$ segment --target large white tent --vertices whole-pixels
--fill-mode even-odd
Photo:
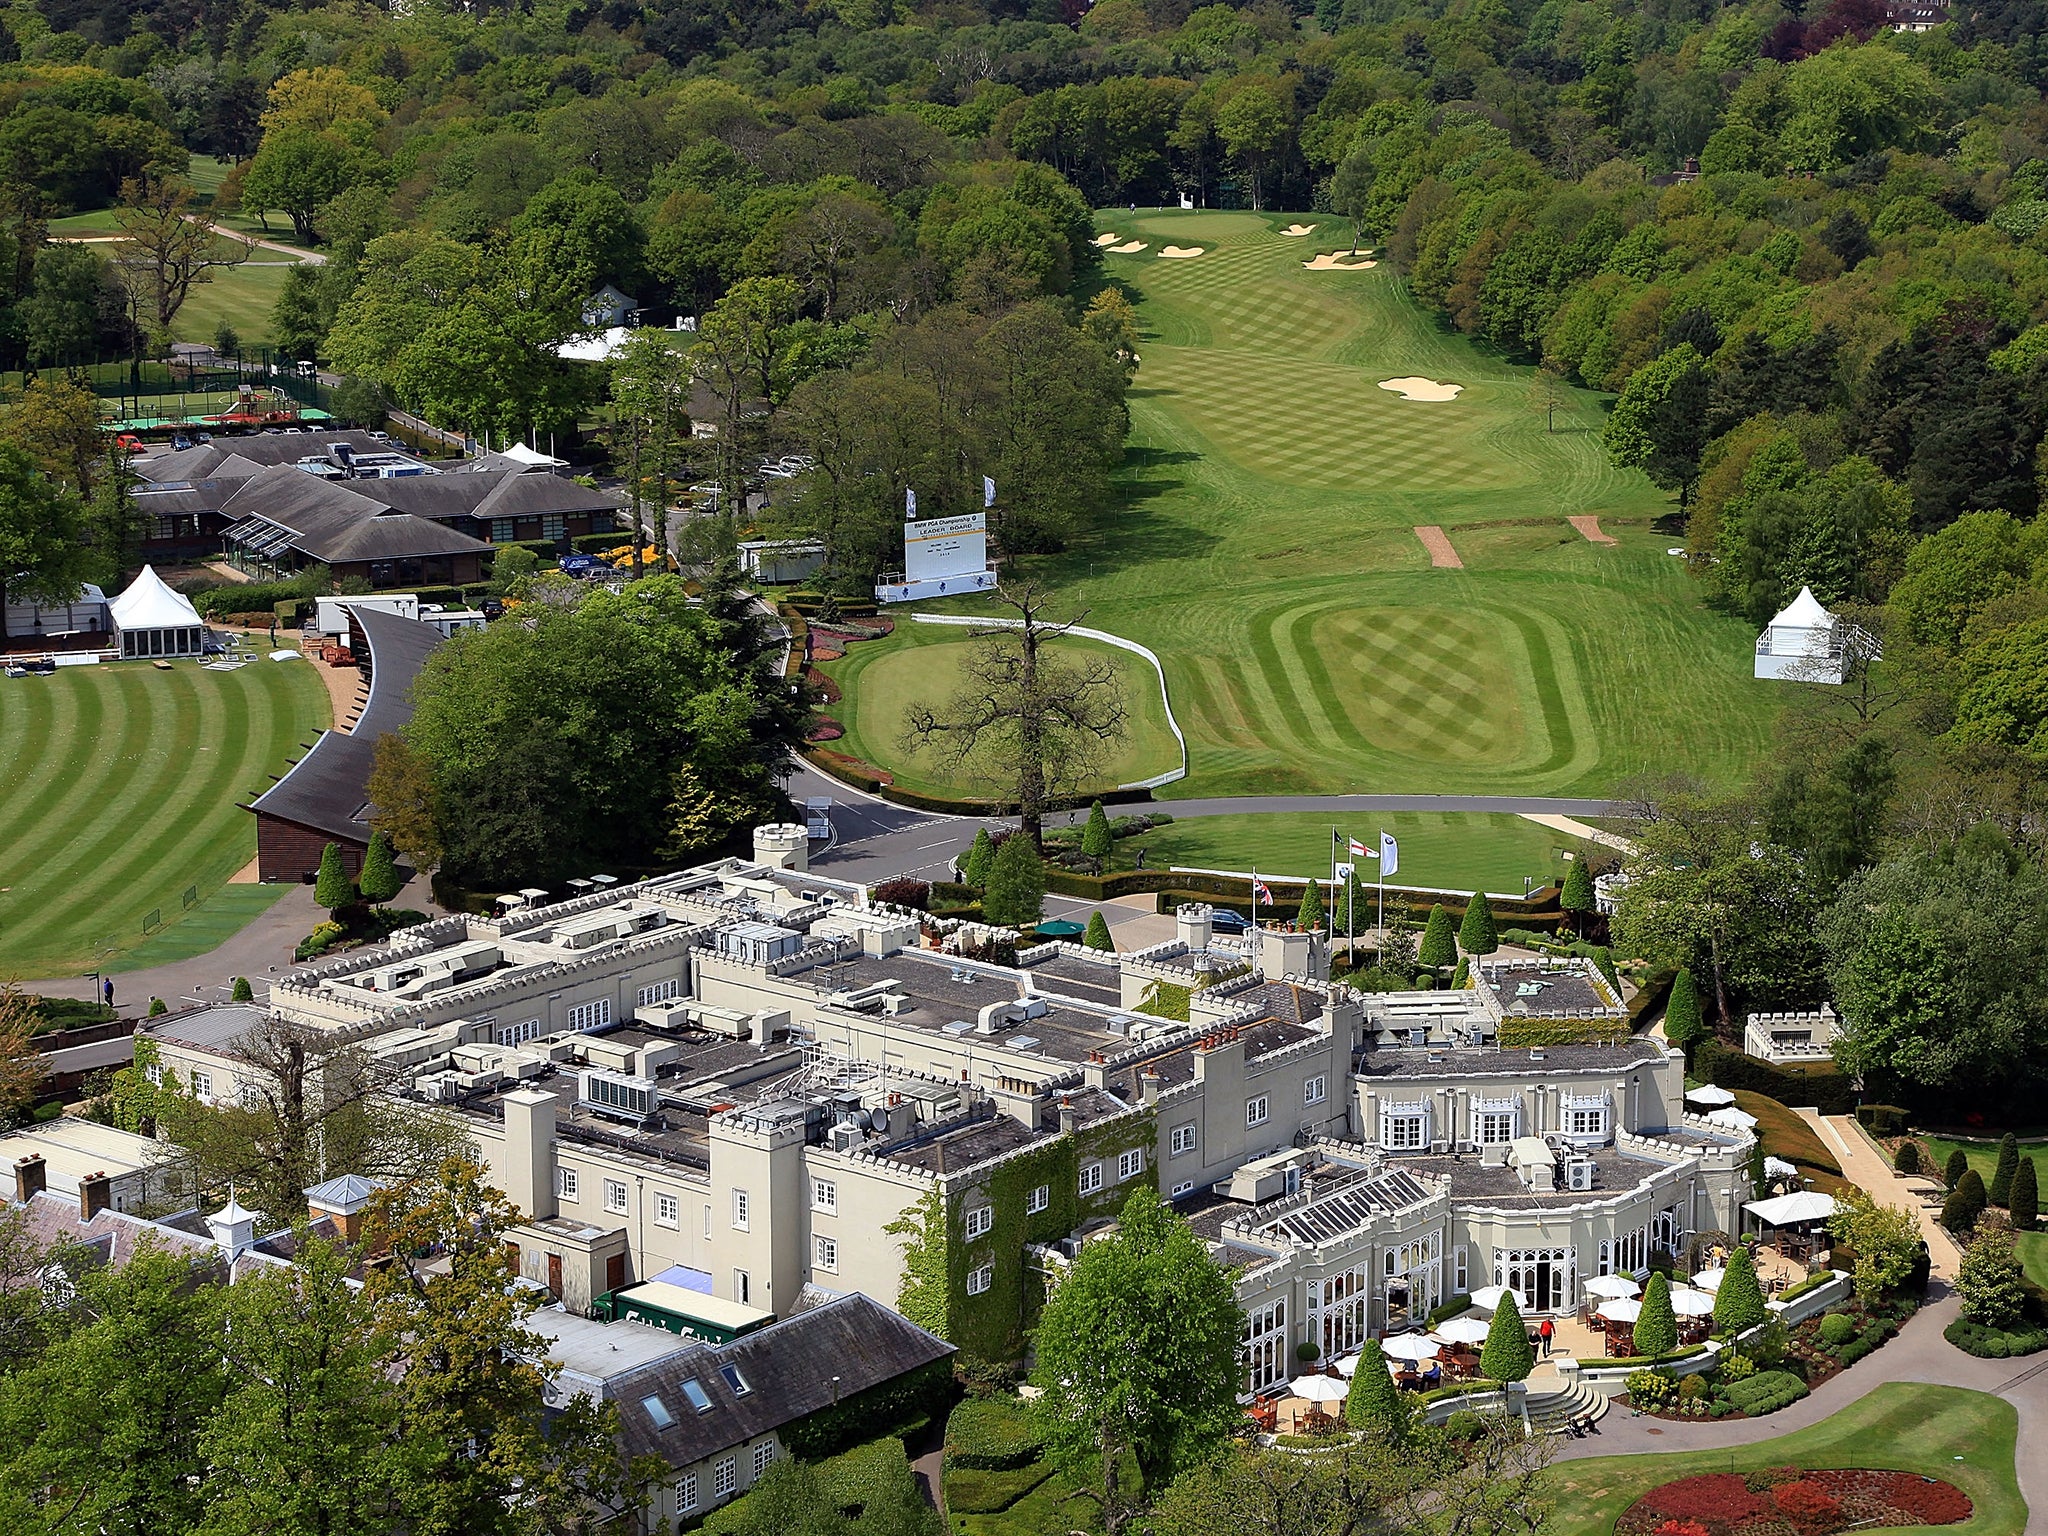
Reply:
[[[168,587],[147,564],[128,587],[109,604],[109,614],[124,657],[159,657],[203,654],[204,624],[190,600]]]

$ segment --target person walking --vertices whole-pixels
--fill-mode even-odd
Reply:
[[[103,994],[105,1005],[110,1009],[114,1006],[115,996],[115,983],[111,977],[104,977],[103,982]]]
[[[1554,1321],[1547,1316],[1542,1322],[1538,1330],[1543,1358],[1547,1359],[1551,1356],[1555,1331]]]

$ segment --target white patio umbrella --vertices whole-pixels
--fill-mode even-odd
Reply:
[[[1290,1390],[1293,1396],[1317,1402],[1330,1402],[1341,1401],[1348,1396],[1348,1389],[1343,1381],[1324,1375],[1312,1375],[1294,1379],[1290,1384]]]
[[[1710,1293],[1717,1291],[1727,1272],[1724,1268],[1709,1268],[1696,1273],[1691,1277],[1693,1285],[1703,1291]]]
[[[1684,1097],[1688,1103],[1713,1107],[1732,1105],[1735,1101],[1735,1096],[1729,1089],[1715,1085],[1707,1085],[1687,1091]]]
[[[1766,1157],[1764,1164],[1765,1175],[1770,1178],[1790,1178],[1798,1176],[1798,1170],[1795,1165],[1783,1159],[1775,1157]]]
[[[1731,1128],[1746,1130],[1752,1129],[1759,1123],[1757,1118],[1738,1108],[1728,1107],[1713,1111],[1706,1118],[1714,1124]]]
[[[1802,1191],[1797,1193],[1744,1203],[1744,1209],[1768,1225],[1784,1226],[1829,1219],[1837,1214],[1839,1207],[1833,1196],[1817,1191]]]
[[[1525,1305],[1524,1299],[1519,1293],[1511,1293],[1508,1287],[1497,1285],[1490,1285],[1473,1291],[1470,1298],[1474,1308],[1490,1312],[1496,1309],[1504,1297],[1514,1294],[1519,1308]]]
[[[1354,1377],[1361,1362],[1361,1356],[1356,1353],[1339,1358],[1335,1363],[1335,1368],[1342,1377],[1348,1380]]]
[[[1638,1296],[1641,1288],[1636,1281],[1629,1277],[1617,1274],[1591,1276],[1584,1282],[1584,1289],[1590,1295],[1605,1298],[1630,1298]]]
[[[1389,1358],[1419,1362],[1436,1358],[1440,1352],[1440,1346],[1425,1335],[1415,1334],[1406,1334],[1382,1340],[1382,1350]]]
[[[1684,1287],[1671,1289],[1670,1296],[1674,1314],[1681,1317],[1697,1317],[1710,1316],[1714,1311],[1715,1297],[1707,1292]]]
[[[1447,1320],[1435,1329],[1432,1336],[1446,1343],[1459,1344],[1473,1344],[1485,1342],[1490,1332],[1489,1324],[1478,1319],[1465,1316],[1458,1316]]]
[[[1613,1298],[1602,1303],[1595,1315],[1605,1320],[1614,1322],[1633,1323],[1639,1318],[1642,1308],[1641,1301],[1625,1298]]]

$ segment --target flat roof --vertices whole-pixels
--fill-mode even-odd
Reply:
[[[648,1306],[729,1329],[747,1328],[773,1319],[773,1313],[660,1280],[649,1280],[613,1292],[615,1304]]]
[[[0,1137],[0,1163],[10,1170],[17,1158],[41,1154],[54,1187],[60,1177],[74,1189],[79,1179],[101,1172],[116,1176],[152,1167],[160,1160],[161,1142],[84,1119],[65,1116],[19,1129]]]
[[[632,1321],[602,1322],[552,1306],[538,1309],[525,1320],[525,1326],[549,1341],[546,1356],[568,1372],[602,1386],[613,1378],[688,1351],[707,1347],[701,1340],[684,1338],[659,1327]]]
[[[1422,1078],[1471,1076],[1533,1078],[1626,1071],[1661,1060],[1664,1050],[1653,1040],[1635,1037],[1613,1043],[1556,1045],[1536,1049],[1451,1047],[1371,1046],[1362,1051],[1355,1066],[1356,1073],[1369,1078],[1410,1077]]]

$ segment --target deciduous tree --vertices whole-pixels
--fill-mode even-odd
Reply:
[[[997,601],[1019,615],[1013,622],[971,629],[974,650],[963,666],[962,686],[941,711],[919,702],[907,711],[905,745],[912,752],[928,751],[941,770],[965,772],[1000,788],[1003,801],[1015,807],[1023,836],[1035,851],[1042,845],[1042,818],[1047,804],[1063,789],[1076,788],[1126,730],[1127,716],[1117,672],[1107,659],[1093,652],[1071,658],[1055,653],[1052,644],[1087,615],[1058,622],[1047,617],[1054,600],[1049,590],[1031,581],[1012,581],[997,587]]]
[[[187,183],[161,175],[128,183],[123,189],[124,206],[117,220],[125,238],[118,260],[146,300],[157,330],[167,333],[195,287],[213,282],[216,271],[234,268],[249,258],[251,243],[215,233],[210,224],[194,212],[194,192]]]
[[[1150,1187],[1140,1187],[1126,1202],[1115,1234],[1084,1246],[1072,1269],[1046,1303],[1037,1335],[1034,1380],[1044,1391],[1042,1403],[1051,1440],[1064,1453],[1098,1457],[1103,1481],[1103,1529],[1114,1536],[1130,1521],[1135,1493],[1122,1485],[1122,1460],[1134,1454],[1147,1488],[1162,1488],[1173,1472],[1198,1463],[1217,1446],[1240,1416],[1237,1401],[1241,1372],[1236,1355],[1243,1322],[1226,1276],[1210,1259],[1202,1243]]]
[[[2026,1301],[2026,1278],[2010,1234],[1992,1231],[1975,1238],[1965,1250],[1956,1277],[1956,1289],[1961,1300],[1962,1317],[1987,1328],[2001,1329],[2013,1327],[2022,1317]]]

